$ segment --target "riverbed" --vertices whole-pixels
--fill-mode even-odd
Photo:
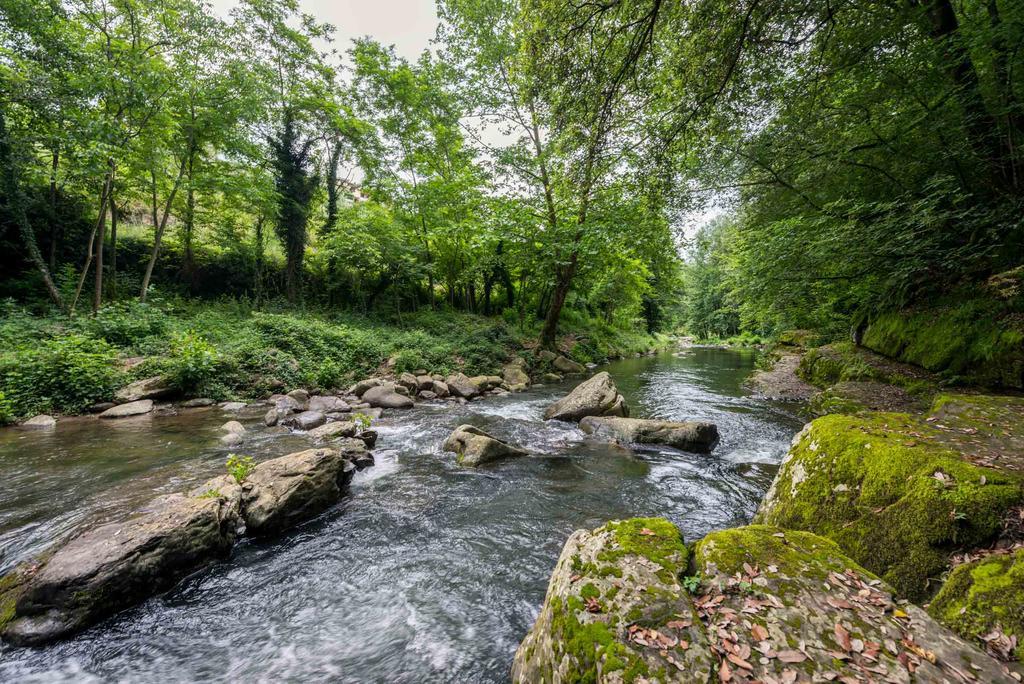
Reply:
[[[40,649],[16,649],[0,644],[0,681],[163,681],[504,682],[516,647],[534,621],[563,542],[571,531],[621,517],[664,515],[679,526],[687,540],[749,521],[801,421],[795,406],[753,399],[740,386],[754,364],[754,352],[699,347],[606,365],[636,417],[709,420],[717,423],[723,440],[709,457],[656,448],[635,452],[587,438],[573,425],[541,421],[543,407],[572,388],[572,381],[467,404],[427,403],[403,412],[389,412],[377,425],[376,465],[357,474],[343,502],[315,520],[275,539],[243,540],[226,561],[193,576],[169,592],[122,613],[68,641]],[[232,449],[260,460],[308,447],[306,436],[263,428],[259,408],[234,416],[215,408],[119,421],[63,420],[54,432],[0,431],[0,573],[84,525],[112,518],[158,494],[179,491],[222,471],[227,450],[219,445],[219,425],[236,416],[249,428],[244,445]],[[529,449],[533,455],[471,470],[458,467],[439,447],[453,427],[469,422]]]

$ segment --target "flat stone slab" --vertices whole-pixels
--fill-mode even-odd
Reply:
[[[616,417],[604,417],[586,416],[580,422],[580,427],[583,432],[615,441],[630,444],[664,445],[683,450],[701,453],[709,453],[719,442],[719,434],[716,426],[710,422],[690,421],[679,422]]]
[[[115,395],[118,401],[128,403],[146,399],[160,399],[169,397],[174,395],[176,391],[163,376],[155,376],[135,381],[117,391]]]
[[[51,429],[56,427],[57,421],[52,415],[40,414],[29,419],[21,423],[20,426],[25,428],[40,429]]]
[[[19,645],[40,644],[68,635],[172,585],[182,578],[227,553],[234,541],[237,524],[237,507],[221,496],[192,497],[177,493],[159,498],[140,514],[125,521],[89,529],[61,547],[41,565],[13,575],[21,581],[6,595],[0,590],[0,607],[6,602],[13,617],[5,626],[0,619],[0,632],[6,641]]]
[[[100,413],[98,417],[102,419],[112,419],[128,417],[147,414],[153,410],[154,402],[149,399],[144,399],[115,406]]]

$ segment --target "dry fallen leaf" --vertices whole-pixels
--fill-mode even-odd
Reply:
[[[845,651],[849,652],[851,649],[851,640],[849,632],[840,623],[836,623],[834,627],[834,632],[838,643]]]
[[[776,657],[781,661],[787,663],[797,663],[804,662],[807,658],[806,654],[796,650],[782,650],[784,651],[779,651]]]
[[[751,633],[755,640],[759,642],[764,641],[768,639],[769,635],[768,631],[761,625],[755,624],[751,629]]]

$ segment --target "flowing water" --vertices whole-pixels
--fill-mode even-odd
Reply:
[[[190,578],[167,593],[120,614],[66,642],[39,649],[0,648],[0,681],[197,681],[506,682],[515,647],[534,622],[562,544],[572,530],[630,516],[664,516],[678,524],[687,540],[749,520],[801,422],[791,408],[748,398],[740,388],[755,359],[749,352],[695,348],[669,354],[617,362],[607,367],[637,417],[707,419],[717,423],[723,440],[710,457],[655,448],[636,453],[584,437],[575,426],[539,419],[544,407],[572,385],[549,386],[465,405],[425,404],[381,419],[375,467],[358,473],[344,502],[313,521],[279,537],[238,543],[229,559]],[[86,522],[108,519],[160,493],[174,492],[223,471],[225,450],[218,445],[219,426],[230,417],[216,408],[109,422],[86,418],[64,421],[52,432],[0,430],[0,573]],[[457,467],[439,447],[453,427],[468,422],[529,448],[534,455],[472,470]],[[250,429],[241,451],[262,459],[308,447],[305,436],[265,430],[255,409],[240,418]]]

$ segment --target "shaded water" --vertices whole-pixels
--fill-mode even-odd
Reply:
[[[674,354],[616,362],[608,367],[635,416],[716,421],[723,439],[711,457],[651,448],[637,454],[586,438],[572,425],[539,420],[544,407],[572,385],[551,386],[465,405],[424,405],[380,420],[376,466],[357,474],[347,499],[321,517],[277,538],[239,543],[228,560],[194,576],[171,591],[119,615],[69,641],[41,649],[15,649],[0,645],[0,681],[187,681],[506,682],[513,652],[535,619],[559,550],[570,531],[620,517],[661,514],[679,525],[688,540],[749,520],[800,422],[787,408],[745,397],[739,386],[754,365],[752,353],[692,348]],[[225,450],[218,446],[219,425],[229,418],[217,409],[107,423],[90,419],[62,422],[52,434],[0,430],[0,564],[5,570],[87,520],[108,517],[158,493],[174,491],[222,471]],[[453,454],[440,453],[440,444],[454,427],[467,421],[530,448],[534,457],[510,460],[472,471],[455,467]],[[304,436],[266,431],[255,410],[241,419],[251,429],[241,451],[264,459],[308,446]]]

